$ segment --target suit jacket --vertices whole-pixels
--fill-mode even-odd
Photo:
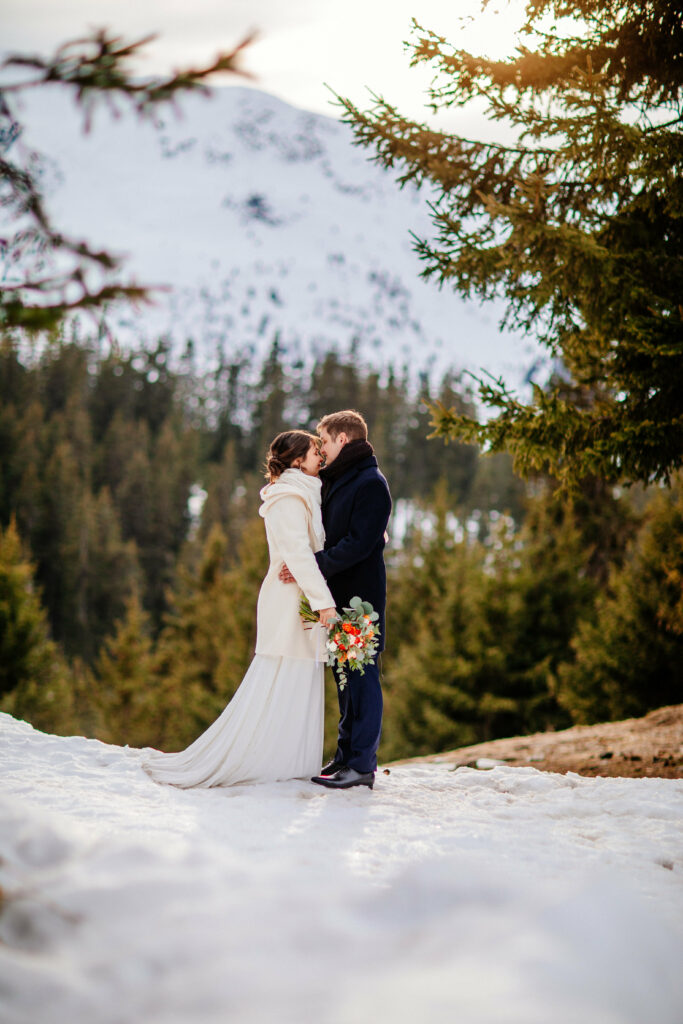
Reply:
[[[356,595],[372,604],[379,615],[379,627],[381,631],[379,651],[385,648],[386,573],[383,556],[385,542],[384,537],[392,505],[387,481],[379,470],[376,457],[368,456],[357,463],[332,484],[323,502],[322,513],[325,536],[324,550],[316,552],[315,557],[333,595],[337,609],[348,605],[351,598]]]

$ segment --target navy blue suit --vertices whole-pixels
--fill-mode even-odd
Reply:
[[[386,480],[379,470],[376,458],[371,455],[354,464],[338,479],[332,483],[323,500],[322,513],[326,537],[324,550],[317,553],[316,558],[339,610],[348,605],[351,598],[356,595],[372,604],[379,616],[380,640],[379,651],[385,647],[386,573],[383,556],[384,537],[391,509],[391,498]],[[380,738],[383,702],[377,660],[366,667],[364,675],[349,670],[345,688],[338,691],[340,714],[338,747],[335,759],[363,773],[375,771],[377,764],[376,756]]]

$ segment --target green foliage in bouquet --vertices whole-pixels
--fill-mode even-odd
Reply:
[[[373,660],[377,652],[380,631],[376,625],[379,618],[371,603],[354,596],[349,603],[328,627],[329,637],[326,645],[327,665],[336,668],[340,691],[344,689],[347,681],[347,670],[357,671],[364,675],[366,665]],[[305,624],[319,622],[319,614],[312,610],[306,597],[302,596],[300,603],[300,615]]]

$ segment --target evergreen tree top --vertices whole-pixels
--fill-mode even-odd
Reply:
[[[567,484],[589,474],[621,480],[666,480],[683,461],[683,120],[683,14],[665,0],[638,5],[627,0],[529,4],[523,32],[534,38],[535,50],[522,45],[508,60],[496,61],[460,50],[416,24],[411,63],[430,62],[436,70],[430,96],[433,110],[463,106],[475,99],[485,100],[487,117],[514,129],[515,145],[474,140],[409,121],[381,97],[366,112],[339,98],[359,144],[374,147],[377,161],[398,171],[398,182],[430,183],[436,195],[431,204],[435,238],[415,240],[424,265],[423,276],[480,299],[504,298],[507,309],[502,325],[534,333],[548,349],[559,371],[546,389],[536,388],[529,402],[510,393],[502,381],[480,381],[480,398],[498,413],[484,424],[454,409],[434,406],[435,433],[512,451],[518,471],[547,470]],[[547,15],[574,20],[571,33],[540,24]]]
[[[446,40],[414,23],[419,37],[413,48],[412,63],[436,60],[437,66],[448,74],[460,73],[459,91],[452,98],[461,103],[482,92],[482,79],[501,90],[511,87],[518,92],[541,93],[551,89],[559,93],[565,90],[577,67],[590,63],[593,72],[601,74],[620,101],[658,105],[677,101],[683,79],[683,56],[680,45],[682,18],[680,4],[666,0],[547,0],[529,0],[520,34],[534,40],[535,49],[520,44],[517,54],[505,60],[493,60],[447,45]],[[433,92],[434,101],[449,98],[437,88]],[[561,34],[555,25],[543,28],[548,21],[561,22]],[[482,10],[490,5],[490,0],[483,0]]]

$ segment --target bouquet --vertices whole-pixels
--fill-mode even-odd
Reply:
[[[336,667],[340,690],[344,690],[347,680],[348,669],[364,674],[365,666],[371,663],[377,651],[380,632],[377,623],[379,617],[369,602],[362,601],[360,597],[354,596],[343,610],[343,614],[338,616],[327,626],[329,637],[326,646],[327,653],[326,664],[332,667]],[[304,623],[312,623],[319,622],[319,614],[312,610],[307,599],[303,595],[300,602],[300,614]]]

